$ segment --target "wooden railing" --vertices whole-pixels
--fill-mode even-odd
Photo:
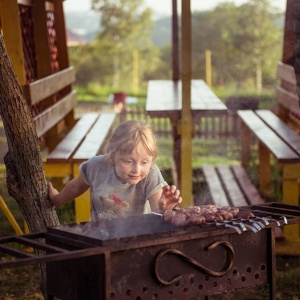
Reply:
[[[206,115],[200,118],[194,120],[194,134],[196,137],[207,138],[234,137],[238,136],[239,132],[239,124],[237,120],[237,116],[235,112],[228,110],[227,112],[221,115]],[[145,120],[145,121],[149,122],[158,136],[171,137],[172,135],[172,129],[169,118],[152,118],[145,113],[145,109],[142,107],[130,107],[126,106],[122,111],[120,116],[122,121],[133,119]]]

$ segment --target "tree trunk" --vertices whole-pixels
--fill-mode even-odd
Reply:
[[[29,108],[15,74],[9,57],[5,47],[2,33],[0,30],[0,113],[2,117],[8,144],[8,152],[4,159],[6,167],[6,180],[9,194],[16,200],[20,208],[24,218],[28,225],[30,232],[40,232],[45,231],[48,226],[58,225],[59,221],[54,207],[48,197],[47,181],[44,173],[38,138],[34,126]],[[42,289],[44,293],[45,286],[45,267],[42,265]]]

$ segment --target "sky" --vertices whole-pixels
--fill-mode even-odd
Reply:
[[[217,5],[222,2],[234,2],[238,5],[248,1],[242,0],[227,0],[229,1],[221,0],[191,0],[191,9],[192,11],[196,10],[200,11],[213,9]],[[163,15],[171,15],[172,9],[172,0],[144,0],[146,6],[153,9],[157,13]],[[71,11],[86,11],[90,10],[91,4],[91,0],[64,0],[64,9],[66,12]],[[277,7],[282,11],[284,11],[286,6],[286,0],[272,0],[272,4]],[[179,7],[181,2],[182,1],[177,0]]]

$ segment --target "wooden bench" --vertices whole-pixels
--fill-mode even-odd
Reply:
[[[274,113],[268,110],[246,111],[238,111],[238,115],[241,120],[241,162],[243,167],[247,169],[250,158],[251,150],[251,136],[254,135],[258,142],[259,191],[263,195],[269,196],[272,177],[271,168],[271,157],[274,157],[281,171],[282,181],[282,202],[294,205],[299,205],[300,159],[300,136]],[[284,228],[285,239],[291,241],[299,241],[299,225],[291,225]],[[299,253],[299,242],[297,246],[283,246],[281,250],[277,247],[283,253]]]
[[[241,140],[242,148],[241,157],[242,165],[247,168],[248,161],[250,156],[250,138],[251,134],[255,135],[259,142],[259,189],[261,193],[268,195],[271,178],[270,163],[270,154],[272,154],[280,165],[282,165],[283,181],[283,201],[289,201],[290,204],[299,205],[298,198],[298,193],[296,190],[296,182],[292,193],[288,184],[298,180],[297,172],[299,167],[300,147],[300,138],[298,134],[300,130],[300,108],[296,88],[296,81],[294,69],[292,66],[279,62],[277,74],[280,81],[279,85],[276,89],[276,95],[278,106],[276,114],[267,110],[245,111],[239,111],[238,114],[242,121],[241,128]]]
[[[211,165],[203,165],[202,170],[211,195],[211,199],[214,204],[218,206],[241,206],[261,204],[264,202],[256,188],[251,181],[248,176],[244,168],[240,165],[235,165],[231,166],[227,165],[219,165],[215,167]]]
[[[237,207],[241,206],[256,205],[265,203],[265,200],[261,196],[259,192],[250,179],[245,169],[240,165],[219,165],[215,167],[211,165],[203,165],[202,170],[209,190],[211,203],[217,205],[218,207],[227,206]],[[275,227],[275,237],[278,241],[283,238],[283,234],[281,228]]]
[[[46,176],[52,179],[57,178],[62,179],[66,177],[71,178],[78,175],[78,169],[80,164],[91,157],[102,153],[108,139],[115,124],[118,120],[117,113],[113,111],[109,111],[94,113],[87,113],[76,119],[74,115],[74,111],[76,103],[75,91],[70,91],[58,101],[51,104],[45,110],[38,114],[33,118],[36,128],[37,135],[41,140],[42,149],[45,154],[44,163],[44,168]],[[51,75],[27,85],[27,92],[32,106],[42,103],[55,95],[72,83],[75,78],[73,68],[71,67],[66,70]],[[75,200],[75,216],[76,222],[81,222],[90,220],[90,206],[89,191],[79,198]]]

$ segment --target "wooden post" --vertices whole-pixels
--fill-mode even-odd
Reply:
[[[179,61],[179,36],[178,21],[177,0],[172,0],[172,78],[174,82],[174,86],[178,87],[178,81],[180,80]],[[173,156],[175,168],[176,178],[176,184],[180,189],[181,185],[181,160],[176,158],[181,158],[181,132],[179,131],[180,125],[180,119],[175,118],[171,120],[172,127],[173,143]]]
[[[182,89],[182,108],[181,125],[180,127],[181,133],[181,193],[183,201],[182,205],[185,207],[193,204],[192,187],[192,135],[193,123],[191,111],[191,15],[190,0],[184,0],[182,3],[182,24],[181,35],[182,39],[181,48],[181,60],[182,64],[181,67]]]
[[[37,71],[38,79],[45,77],[52,74],[51,63],[51,55],[49,47],[48,37],[47,16],[45,8],[45,3],[42,1],[35,1],[32,7],[33,18],[34,20],[34,26],[35,48],[37,60]],[[54,103],[52,97],[49,97],[47,102]]]
[[[90,189],[88,189],[85,193],[76,198],[74,202],[75,208],[75,220],[77,224],[81,223],[82,222],[91,221],[91,204]],[[80,175],[79,168],[81,163],[74,163],[73,166],[73,171],[74,177],[76,177]]]
[[[6,48],[9,55],[17,77],[20,85],[24,87],[26,83],[26,76],[24,66],[24,59],[22,43],[22,37],[20,20],[18,4],[17,0],[1,0],[0,2],[1,24],[1,28],[3,32],[3,36],[5,40]],[[11,33],[14,32],[14,34]]]
[[[271,176],[272,178],[271,169],[271,154],[268,148],[260,141],[259,142],[259,149],[258,147],[259,155],[259,190],[261,194],[262,195],[266,196],[270,196],[271,194]]]
[[[244,122],[241,122],[241,130],[240,134],[241,146],[241,163],[244,168],[247,169],[248,167],[249,162],[251,154],[251,130],[246,126]]]
[[[138,77],[139,71],[138,67],[139,59],[139,54],[137,49],[136,48],[133,52],[133,85],[132,89],[134,94],[138,94],[139,86],[139,75]]]
[[[287,3],[285,17],[285,23],[284,34],[283,47],[282,62],[286,64],[291,64],[293,63],[294,55],[294,48],[295,40],[293,28],[293,17],[295,5],[295,0],[287,0]]]
[[[283,167],[282,198],[283,203],[298,206],[299,204],[299,183],[298,181],[300,168],[300,164],[284,164]],[[297,241],[298,243],[297,248],[296,246],[295,251],[300,252],[299,245],[300,247],[299,230],[299,224],[294,224],[296,225],[291,225],[284,227],[284,235],[286,240],[291,241]]]
[[[172,0],[172,57],[173,77],[173,81],[177,81],[180,79],[179,66],[179,51],[178,24],[177,2],[177,1],[178,0]]]
[[[35,48],[37,60],[37,73],[38,79],[43,78],[52,74],[51,59],[51,54],[49,46],[49,36],[47,22],[47,14],[45,5],[45,1],[35,1],[32,6],[32,12],[34,21],[34,25]],[[60,126],[56,125],[48,131],[46,135],[45,134],[46,143],[48,146],[50,152],[58,142],[59,131],[59,127]],[[41,104],[44,110],[55,103],[55,98],[53,95],[42,101]],[[54,10],[54,4],[51,5],[52,10]]]
[[[206,50],[205,52],[206,66],[206,83],[210,88],[212,87],[211,70],[211,52],[210,50]]]
[[[63,7],[63,0],[54,0],[54,15],[55,23],[56,41],[58,56],[59,69],[61,70],[65,69],[69,67],[69,60],[67,44],[67,36],[66,29],[64,12]],[[66,124],[69,129],[76,123],[74,109],[65,117]],[[62,90],[64,95],[69,93],[73,89],[69,86]]]
[[[58,52],[58,58],[60,69],[61,70],[66,68],[69,67],[69,61],[67,45],[66,29],[65,22],[63,7],[63,0],[55,0],[53,1],[54,5],[55,29],[56,33],[56,41]]]
[[[300,104],[300,2],[296,1],[294,9],[294,23],[293,21],[294,27],[293,26],[294,31],[295,43],[294,49],[295,55],[295,61],[294,66],[296,78],[297,87],[297,91],[299,106]]]

